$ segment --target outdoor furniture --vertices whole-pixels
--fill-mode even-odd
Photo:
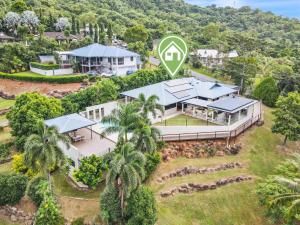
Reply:
[[[83,140],[84,138],[85,137],[81,135],[77,135],[75,136],[71,136],[72,141],[74,142],[78,142]]]

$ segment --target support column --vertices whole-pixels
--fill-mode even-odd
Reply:
[[[238,120],[242,119],[241,118],[241,111],[240,109],[238,116]]]
[[[193,107],[193,116],[195,116],[196,107]]]
[[[228,121],[228,127],[230,125],[231,121],[231,114],[229,114]]]
[[[96,110],[93,110],[93,120],[96,121]]]
[[[184,111],[184,103],[182,103],[182,114]]]
[[[206,109],[206,119],[208,122],[208,109]]]
[[[212,111],[212,120],[214,120],[214,111]]]
[[[128,102],[128,98],[129,97],[125,96],[125,104],[129,103]]]

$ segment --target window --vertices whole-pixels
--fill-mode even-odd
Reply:
[[[104,108],[101,108],[101,117],[104,117]]]
[[[113,58],[113,65],[116,65],[116,58]]]
[[[130,60],[133,61],[134,61],[134,57],[130,57]]]
[[[176,107],[176,103],[173,104],[165,106],[165,110],[168,110]]]
[[[118,65],[124,65],[124,58],[118,58]]]
[[[112,58],[108,58],[108,61],[111,65],[112,61]]]
[[[96,118],[97,119],[101,118],[100,117],[100,110],[98,109],[95,110]]]

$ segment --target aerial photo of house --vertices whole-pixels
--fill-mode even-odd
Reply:
[[[300,6],[300,0],[239,0],[4,0],[0,0],[0,225],[300,225]]]

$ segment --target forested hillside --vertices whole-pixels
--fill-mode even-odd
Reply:
[[[142,24],[151,31],[150,38],[155,39],[161,37],[165,32],[169,32],[181,34],[189,40],[192,47],[198,47],[202,45],[220,49],[257,50],[269,56],[277,57],[282,56],[295,56],[299,50],[300,42],[300,22],[296,20],[291,20],[279,17],[269,13],[265,13],[259,10],[252,10],[248,7],[244,7],[239,9],[227,8],[203,7],[186,4],[183,0],[78,0],[25,0],[27,6],[35,11],[36,13],[45,24],[51,24],[51,20],[55,20],[59,17],[70,17],[74,14],[81,23],[88,22],[96,23],[100,21],[107,25],[110,21],[114,32],[122,37],[127,27],[137,24]],[[15,1],[7,0],[2,0],[0,3],[0,19],[10,10]],[[50,26],[45,30],[51,30]]]

